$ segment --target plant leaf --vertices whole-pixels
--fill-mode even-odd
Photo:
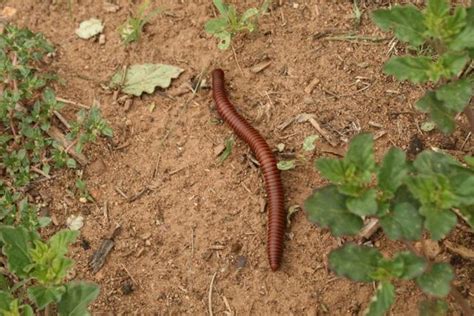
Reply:
[[[20,226],[16,227],[1,225],[0,228],[0,238],[3,243],[3,254],[8,258],[8,270],[20,277],[27,278],[27,273],[24,269],[32,263],[28,252],[31,247],[31,243],[33,240],[32,235],[24,228]]]
[[[390,282],[384,281],[379,283],[375,295],[371,299],[371,301],[368,307],[364,312],[364,316],[383,316],[390,308],[394,302],[395,298],[395,288]]]
[[[403,270],[401,274],[396,276],[405,280],[410,280],[421,275],[425,271],[427,264],[426,260],[422,257],[420,257],[408,251],[403,251],[405,252],[400,252],[395,256],[394,261],[399,261],[403,263]]]
[[[344,183],[345,177],[345,165],[343,161],[338,159],[325,158],[321,158],[316,161],[316,167],[324,177],[334,184],[340,184]]]
[[[437,299],[435,300],[425,300],[419,303],[419,316],[443,316],[447,315],[448,309],[448,305],[445,301]]]
[[[420,56],[400,56],[396,57],[392,57],[389,61],[385,63],[384,68],[384,72],[389,75],[392,75],[401,81],[408,80],[414,83],[424,83],[430,80],[430,71],[432,67],[432,60],[430,57]]]
[[[416,278],[417,283],[425,293],[438,297],[444,297],[449,294],[451,289],[450,284],[454,277],[453,269],[449,264],[445,263],[434,263],[431,268],[431,270],[426,272],[420,276]]]
[[[316,148],[315,143],[315,141],[319,139],[319,136],[317,135],[310,135],[305,138],[303,142],[303,150],[306,151],[312,151]]]
[[[220,18],[214,18],[207,21],[205,25],[205,31],[210,34],[216,34],[224,32],[227,32],[228,26],[228,22],[226,18],[218,17]]]
[[[280,170],[284,171],[294,169],[296,165],[295,164],[295,160],[282,160],[277,163],[277,168]]]
[[[84,282],[78,282],[74,281],[66,284],[66,291],[63,295],[60,302],[58,304],[58,309],[59,315],[64,316],[83,316],[90,315],[87,309],[88,304],[94,300],[95,300],[99,293],[99,288],[96,284]]]
[[[424,35],[426,28],[423,22],[423,14],[415,7],[410,5],[408,6],[395,6],[390,9],[383,9],[375,10],[372,14],[372,19],[382,30],[387,31],[393,29],[396,37],[400,40],[408,43],[412,46],[419,46],[424,43],[425,39]]]
[[[117,87],[123,82],[121,89],[123,93],[139,96],[144,92],[152,94],[157,86],[164,89],[169,87],[171,83],[171,80],[177,78],[184,70],[171,65],[159,64],[139,64],[130,66],[126,72],[125,80],[123,80],[123,71],[118,71],[112,78],[111,83],[111,87]]]
[[[363,222],[361,218],[349,212],[346,206],[346,197],[337,191],[337,187],[333,185],[331,185],[315,190],[313,194],[304,202],[304,208],[308,215],[309,220],[318,224],[322,227],[329,227],[334,235],[338,236],[346,234],[353,235],[357,233],[363,226]]]
[[[377,213],[377,200],[376,202],[377,193],[375,189],[370,189],[366,191],[359,197],[349,197],[346,203],[348,210],[352,213],[359,216],[364,216],[373,215]]]
[[[220,154],[218,159],[220,163],[224,162],[230,155],[232,151],[234,143],[235,143],[233,136],[229,137],[225,140],[225,147],[224,151]]]
[[[55,303],[59,302],[66,289],[64,286],[51,286],[49,287],[41,285],[36,285],[28,287],[28,296],[37,306],[39,310],[41,310],[51,303]]]
[[[449,49],[454,51],[458,51],[462,50],[466,48],[474,48],[474,41],[472,40],[474,37],[474,7],[471,7],[466,10],[467,15],[466,16],[466,21],[467,23],[463,31],[458,34],[451,42],[449,45]]]
[[[396,204],[391,212],[384,216],[380,217],[380,223],[383,230],[391,240],[417,240],[421,237],[423,220],[418,211],[412,204],[404,202],[405,203]]]
[[[226,16],[227,16],[228,12],[228,8],[230,7],[221,0],[213,0],[213,2],[215,6],[221,15]]]
[[[472,84],[466,79],[462,79],[447,84],[442,86],[435,92],[436,98],[444,103],[445,107],[456,112],[462,112],[468,103],[473,93]]]
[[[457,218],[455,214],[448,210],[437,210],[428,206],[423,206],[420,208],[420,212],[425,218],[425,228],[429,231],[431,235],[431,239],[436,240],[434,241],[440,240],[443,238],[453,229],[457,222]]]
[[[402,183],[407,174],[408,168],[406,161],[406,155],[401,149],[395,148],[391,148],[386,155],[385,155],[380,168],[377,175],[378,183],[379,188],[390,198],[394,196],[395,193]]]
[[[370,282],[374,280],[372,276],[379,266],[383,258],[381,254],[377,249],[365,246],[360,246],[350,243],[329,253],[329,264],[331,269],[338,275],[347,277],[355,281]]]
[[[88,20],[81,22],[79,28],[75,30],[76,35],[83,39],[88,39],[102,32],[104,27],[104,26],[100,20],[93,18]]]
[[[58,256],[63,256],[67,253],[69,245],[74,242],[77,237],[80,233],[78,231],[68,230],[63,230],[58,232],[50,238],[48,242],[51,246],[51,250],[53,250],[57,255]]]
[[[429,90],[421,99],[417,101],[416,106],[418,109],[424,112],[429,112],[431,119],[438,127],[443,133],[448,134],[454,130],[455,126],[454,117],[456,112],[445,107],[444,102],[437,99],[435,93]]]
[[[349,148],[344,159],[345,162],[355,165],[359,170],[363,170],[369,172],[373,171],[375,168],[375,162],[373,150],[374,141],[372,135],[368,133],[363,133],[356,136],[352,139],[350,143]]]

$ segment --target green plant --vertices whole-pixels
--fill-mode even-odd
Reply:
[[[144,0],[139,6],[137,10],[136,15],[128,18],[125,23],[120,26],[118,30],[120,35],[120,37],[125,44],[129,44],[132,42],[138,41],[140,39],[143,28],[147,23],[161,11],[159,8],[154,10],[147,14],[145,12],[149,8],[150,4],[150,0]]]
[[[286,170],[290,170],[296,168],[296,165],[300,163],[303,164],[307,162],[309,154],[312,154],[315,148],[315,142],[319,139],[319,135],[310,135],[305,138],[302,145],[303,153],[296,155],[295,159],[287,160],[282,160],[277,163],[277,168],[282,171]],[[284,150],[285,144],[280,144],[276,147],[280,152]]]
[[[221,17],[211,19],[205,23],[205,31],[219,39],[218,47],[223,50],[229,48],[233,36],[243,31],[253,32],[257,29],[258,18],[268,10],[271,0],[265,0],[260,9],[254,8],[247,9],[242,15],[239,15],[235,7],[224,3],[223,0],[212,0]]]
[[[29,302],[33,303],[36,310],[40,310],[56,308],[59,315],[90,315],[87,311],[87,305],[96,298],[99,292],[97,285],[85,282],[63,282],[74,261],[65,257],[69,246],[76,238],[79,232],[64,230],[56,233],[46,242],[40,239],[37,233],[20,226],[16,227],[4,225],[0,225],[0,240],[3,246],[2,251],[6,258],[9,274],[2,276],[0,287],[0,311],[2,315],[34,315],[34,310]],[[10,281],[17,278],[15,285]]]
[[[449,1],[443,0],[428,0],[426,9],[420,10],[411,5],[401,6],[395,6],[390,9],[382,9],[374,11],[372,15],[373,21],[384,31],[393,30],[397,39],[408,44],[410,49],[415,52],[417,56],[399,56],[391,58],[384,66],[385,73],[395,76],[398,80],[408,80],[417,84],[430,82],[434,86],[434,90],[430,90],[415,104],[418,109],[429,114],[441,131],[445,133],[451,133],[455,127],[455,117],[457,113],[464,111],[469,120],[472,132],[474,132],[474,114],[472,108],[469,104],[473,94],[474,80],[472,62],[474,54],[474,7],[466,8],[459,6],[451,9]]]
[[[48,225],[51,219],[38,216],[38,206],[31,202],[25,191],[40,177],[48,179],[52,170],[65,167],[76,168],[76,161],[69,154],[73,149],[79,154],[86,143],[94,141],[98,135],[112,136],[112,130],[101,117],[99,109],[95,106],[89,111],[80,111],[77,120],[68,124],[70,131],[59,138],[50,133],[54,126],[54,116],[58,116],[64,105],[58,102],[52,87],[56,77],[54,73],[47,73],[47,55],[53,52],[53,48],[43,36],[8,24],[0,35],[0,239],[0,245],[7,260],[0,276],[0,310],[2,315],[32,315],[34,311],[51,308],[56,305],[59,313],[70,315],[71,308],[83,315],[87,305],[97,294],[97,286],[91,284],[74,282],[64,283],[65,276],[73,261],[64,257],[68,245],[75,239],[76,233],[66,231],[57,233],[47,242],[41,241],[37,230]],[[70,142],[69,148],[65,148],[64,139]]]
[[[379,165],[375,162],[373,150],[373,137],[369,134],[361,134],[354,137],[344,158],[340,159],[321,158],[316,161],[316,168],[332,183],[316,190],[304,203],[310,221],[317,223],[322,227],[329,227],[334,236],[355,235],[363,228],[365,218],[377,218],[384,233],[389,239],[403,241],[410,250],[397,253],[391,258],[385,258],[377,248],[356,245],[351,243],[333,251],[329,256],[329,265],[336,274],[361,282],[378,282],[378,288],[366,312],[367,315],[381,315],[388,310],[394,301],[395,290],[392,280],[415,280],[424,293],[437,298],[442,298],[455,290],[450,284],[454,277],[453,269],[449,264],[441,262],[431,262],[417,252],[410,242],[422,239],[423,228],[428,231],[432,240],[438,241],[445,237],[455,227],[457,220],[456,211],[471,227],[474,227],[474,178],[473,157],[465,157],[467,167],[460,163],[450,156],[440,152],[426,151],[419,154],[413,162],[407,161],[405,153],[397,148],[390,149]],[[437,299],[436,306],[447,308],[446,302]]]

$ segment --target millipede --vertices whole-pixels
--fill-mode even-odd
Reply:
[[[217,110],[221,117],[243,141],[245,141],[254,153],[260,164],[264,179],[267,198],[268,219],[267,232],[267,250],[270,266],[273,271],[279,270],[283,253],[283,245],[286,220],[286,216],[284,206],[284,193],[279,168],[278,170],[276,160],[268,144],[258,131],[247,122],[237,111],[228,98],[225,86],[224,72],[220,69],[215,69],[212,73],[212,91]]]

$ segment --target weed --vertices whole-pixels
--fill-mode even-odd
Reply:
[[[223,0],[214,0],[213,2],[221,17],[210,19],[205,25],[205,31],[219,39],[218,49],[219,48],[224,50],[230,47],[231,40],[238,33],[247,31],[250,32],[254,32],[258,26],[258,18],[268,10],[271,0],[265,0],[260,9],[254,8],[247,9],[242,15],[239,15],[235,7],[224,3]]]
[[[420,10],[411,5],[395,6],[390,9],[382,9],[374,11],[372,15],[373,21],[384,31],[393,30],[397,39],[408,44],[418,54],[414,56],[402,56],[392,57],[384,66],[385,73],[395,76],[398,80],[407,80],[418,84],[430,82],[434,83],[435,89],[429,91],[416,103],[416,107],[421,111],[429,113],[432,120],[443,133],[451,133],[455,127],[455,116],[459,113],[464,111],[470,121],[472,133],[474,130],[474,114],[469,104],[471,98],[473,94],[474,78],[471,66],[474,53],[474,7],[467,8],[459,7],[451,8],[449,2],[445,0],[428,0],[426,9]]]
[[[373,150],[373,137],[368,134],[360,134],[351,141],[348,151],[343,159],[320,158],[316,162],[316,167],[331,184],[318,189],[304,202],[310,221],[318,223],[322,227],[329,227],[334,236],[355,235],[363,228],[365,218],[377,218],[384,233],[390,240],[402,240],[407,246],[409,251],[398,252],[391,258],[385,258],[377,248],[357,245],[351,243],[331,252],[329,262],[331,269],[339,275],[361,282],[378,282],[378,288],[366,311],[366,315],[382,315],[389,310],[395,298],[394,280],[414,280],[423,292],[438,299],[421,303],[424,308],[435,306],[441,310],[447,309],[447,303],[440,299],[457,290],[450,286],[454,276],[453,268],[449,264],[440,262],[431,262],[416,251],[411,242],[422,238],[423,228],[428,231],[432,240],[438,241],[445,237],[457,224],[455,209],[470,226],[474,228],[474,167],[463,165],[450,156],[440,152],[426,151],[419,154],[413,162],[408,162],[404,152],[396,148],[390,149],[379,165],[375,162]],[[466,163],[472,163],[473,157],[466,157]]]
[[[143,28],[147,23],[161,11],[159,8],[154,10],[147,14],[145,13],[150,5],[150,0],[144,0],[138,8],[135,16],[128,18],[126,22],[119,27],[119,33],[122,40],[125,44],[129,44],[137,41],[140,39]]]
[[[66,314],[73,310],[82,315],[87,314],[87,305],[99,294],[97,285],[81,282],[64,282],[66,274],[74,262],[65,257],[68,245],[73,242],[77,233],[69,231],[58,232],[47,241],[43,241],[36,230],[49,224],[50,218],[38,216],[38,206],[30,202],[25,194],[29,186],[39,177],[48,178],[52,169],[65,167],[76,168],[76,162],[60,142],[48,134],[52,127],[53,117],[63,106],[56,98],[54,91],[51,87],[56,76],[43,70],[47,68],[45,61],[47,55],[53,52],[53,48],[43,35],[8,25],[0,36],[0,243],[6,259],[7,267],[0,278],[0,311],[2,315],[31,315],[35,312],[55,306],[60,314]],[[112,136],[112,131],[106,122],[102,119],[98,108],[94,107],[89,111],[79,112],[77,121],[71,123],[71,130],[65,136],[75,147],[76,151],[80,152],[85,144],[96,140],[99,135]]]

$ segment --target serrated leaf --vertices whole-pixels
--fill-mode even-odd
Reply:
[[[112,78],[111,83],[111,87],[118,87],[123,83],[121,89],[123,93],[139,96],[145,92],[150,94],[154,92],[155,88],[158,87],[165,89],[169,87],[172,79],[176,79],[184,70],[171,65],[161,64],[139,64],[130,66],[126,72],[125,78],[123,81],[123,71],[118,71]]]
[[[49,239],[48,243],[50,244],[51,248],[57,255],[58,256],[63,256],[67,253],[68,249],[68,246],[75,241],[80,232],[76,231],[67,230],[63,230],[58,232]]]
[[[78,282],[74,281],[66,284],[66,291],[63,295],[60,302],[58,304],[58,311],[60,316],[85,316],[90,315],[86,307],[94,300],[95,300],[99,293],[99,288],[96,284],[84,282]]]
[[[468,103],[473,93],[472,84],[466,79],[462,79],[444,85],[439,88],[435,93],[437,99],[443,102],[446,108],[450,109],[457,112],[462,112]]]
[[[430,232],[431,238],[436,241],[443,239],[449,232],[453,229],[457,222],[457,218],[455,214],[450,211],[445,209],[441,210],[428,206],[423,206],[420,208],[420,212],[425,218],[425,228]]]
[[[454,277],[453,269],[449,264],[445,263],[435,263],[431,266],[431,270],[426,272],[420,276],[416,278],[417,283],[424,292],[430,295],[438,297],[444,297],[449,294],[451,288],[450,284]]]
[[[277,168],[280,170],[284,171],[293,169],[296,167],[295,160],[282,160],[277,163]]]
[[[464,29],[453,39],[449,45],[449,49],[454,51],[458,51],[462,50],[466,48],[474,48],[474,41],[472,40],[474,37],[474,7],[471,7],[466,10],[466,21],[467,23]]]
[[[411,6],[395,6],[390,9],[383,9],[375,10],[372,14],[372,19],[382,30],[387,31],[393,29],[396,37],[400,40],[408,43],[413,46],[418,46],[424,43],[425,39],[424,35],[426,28],[423,22],[423,15],[416,7],[409,5]]]
[[[445,0],[430,0],[424,14],[424,23],[427,28],[427,34],[432,37],[440,40],[445,43],[449,43],[464,27],[466,23],[466,10],[462,7],[458,7],[454,10],[454,14],[450,16],[450,4]]]
[[[220,163],[224,162],[230,155],[232,151],[234,143],[235,143],[233,136],[229,137],[225,140],[225,147],[224,151],[220,154],[218,159]]]
[[[447,315],[448,309],[448,305],[445,301],[437,299],[435,300],[425,300],[419,303],[419,316],[443,316]]]
[[[446,53],[442,55],[435,65],[431,72],[431,80],[436,81],[440,78],[444,77],[447,78],[457,75],[461,72],[468,61],[469,57],[464,53]],[[435,76],[438,75],[438,77]]]
[[[402,183],[408,172],[408,167],[406,161],[406,154],[401,150],[397,148],[391,148],[386,155],[385,155],[380,168],[377,175],[378,185],[379,187],[389,198],[393,196]]]
[[[345,177],[345,165],[343,161],[338,159],[325,158],[321,158],[316,161],[316,167],[324,177],[330,181],[335,184],[340,184],[344,183]]]
[[[75,30],[76,35],[83,39],[88,39],[102,32],[104,27],[104,26],[100,20],[93,18],[88,20],[81,22],[79,28]]]
[[[346,206],[346,197],[337,191],[337,187],[333,185],[330,185],[314,191],[314,192],[310,197],[305,200],[304,209],[307,212],[309,220],[318,224],[323,227],[329,227],[334,235],[338,236],[346,234],[349,235],[355,235],[363,226],[363,222],[361,218],[349,212]]]
[[[392,57],[389,61],[385,63],[384,68],[384,72],[389,75],[392,75],[401,81],[408,80],[414,83],[424,83],[430,80],[430,76],[429,74],[432,67],[432,60],[430,57],[420,56],[399,56],[397,57]]]
[[[355,281],[369,282],[373,281],[372,275],[377,269],[380,263],[383,258],[381,254],[377,249],[365,246],[360,246],[350,243],[329,253],[329,264],[331,269],[338,275],[347,277]]]
[[[377,288],[375,295],[371,299],[370,303],[368,307],[364,312],[364,316],[383,316],[390,308],[394,302],[395,298],[395,288],[391,283],[387,282],[380,282]]]
[[[423,225],[423,220],[418,211],[411,203],[401,203],[394,206],[393,210],[386,215],[380,218],[380,223],[383,230],[391,240],[418,240],[421,236]]]
[[[366,191],[359,197],[348,197],[346,204],[349,211],[354,214],[362,217],[363,216],[373,215],[377,213],[377,203],[376,196],[377,198],[377,193],[375,189],[370,189]]]
[[[417,156],[413,164],[417,172],[421,174],[430,175],[442,174],[449,175],[449,174],[453,167],[458,167],[462,165],[459,162],[450,156],[441,152],[437,152],[429,150],[425,150]]]
[[[435,93],[429,90],[421,99],[417,101],[416,106],[418,109],[424,112],[429,112],[432,121],[435,122],[438,127],[443,133],[448,134],[454,130],[455,126],[454,117],[456,112],[445,107],[444,102],[437,99]]]
[[[421,275],[425,271],[427,264],[426,260],[422,257],[420,257],[410,252],[406,251],[398,253],[395,257],[393,261],[399,261],[403,263],[403,269],[400,275],[396,276],[405,280],[410,280]]]
[[[315,143],[315,141],[319,139],[319,136],[317,135],[311,135],[307,137],[306,137],[303,142],[303,150],[306,151],[312,151],[316,148]]]
[[[32,263],[29,254],[29,250],[31,247],[31,243],[33,240],[32,236],[24,227],[15,227],[2,225],[0,228],[0,238],[3,243],[3,254],[7,257],[8,263],[8,270],[20,277],[27,277],[27,273],[24,269]]]
[[[373,150],[374,141],[372,135],[367,133],[363,133],[356,136],[352,139],[350,143],[349,148],[344,159],[345,162],[355,165],[359,170],[369,171],[373,171],[375,167],[375,162]]]
[[[36,304],[39,310],[43,309],[48,305],[52,303],[56,303],[60,301],[61,297],[65,291],[65,286],[48,286],[50,287],[39,285],[35,286],[30,286],[28,289],[28,296],[31,301]]]

